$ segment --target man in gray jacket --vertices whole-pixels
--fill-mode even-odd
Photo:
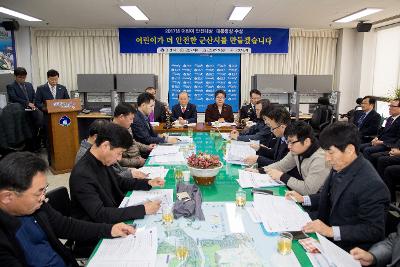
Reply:
[[[354,259],[359,260],[363,266],[369,266],[373,265],[379,267],[389,266],[393,266],[400,267],[400,223],[398,226],[397,232],[391,234],[384,240],[375,244],[367,251],[357,247],[351,250],[349,254],[353,255]]]
[[[268,166],[264,167],[265,171],[275,180],[283,182],[291,189],[305,195],[317,193],[325,181],[331,169],[326,165],[324,153],[313,134],[311,126],[301,121],[297,121],[287,126],[284,133],[288,145],[289,153],[281,160]],[[296,167],[302,179],[299,179],[288,174],[288,172]]]

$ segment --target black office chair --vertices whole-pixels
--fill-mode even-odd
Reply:
[[[318,101],[318,105],[313,113],[312,117],[310,121],[310,124],[312,127],[316,136],[318,136],[321,131],[332,122],[333,112],[332,108],[329,103],[329,100],[326,98],[319,98]]]
[[[48,202],[52,207],[54,209],[61,213],[63,216],[70,217],[71,213],[71,206],[69,194],[67,188],[62,186],[49,191],[46,195]],[[77,261],[80,266],[85,266],[88,257],[81,255],[79,252],[75,251],[75,242],[72,240],[67,240],[65,244],[64,244],[67,248],[71,250]]]

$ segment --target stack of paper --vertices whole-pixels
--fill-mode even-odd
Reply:
[[[263,174],[242,170],[238,170],[239,174],[239,179],[237,179],[237,181],[242,188],[255,188],[264,187],[281,186],[285,184],[279,181],[276,181],[273,179],[267,174]]]
[[[193,138],[189,136],[179,136],[178,138],[177,136],[178,143],[193,143]]]
[[[177,154],[179,151],[179,146],[175,145],[167,146],[158,145],[150,152],[149,156],[156,156],[172,154]]]
[[[237,123],[221,122],[216,121],[211,123],[212,127],[217,127],[215,128],[224,127],[229,127],[237,125],[235,124]]]
[[[226,150],[226,155],[225,159],[227,163],[237,164],[241,165],[245,165],[244,160],[247,157],[252,155],[256,155],[256,151],[250,147],[250,143],[248,142],[236,141],[232,141],[231,144],[228,144]]]
[[[181,165],[186,163],[186,161],[182,152],[179,152],[175,154],[169,154],[154,156],[150,157],[149,162],[150,165],[158,164],[163,165]]]
[[[138,230],[134,235],[130,235],[124,238],[104,239],[101,243],[97,251],[93,257],[89,262],[87,266],[94,267],[107,267],[111,266],[116,267],[120,266],[141,267],[145,266],[150,267],[156,265],[156,256],[158,245],[157,227],[148,228],[148,229]]]
[[[147,178],[151,179],[158,178],[165,179],[166,176],[169,170],[170,169],[167,169],[162,166],[152,167],[146,166],[144,167],[140,167],[142,168],[138,169],[149,176]]]
[[[125,203],[121,203],[120,207],[126,207],[139,205],[143,204],[148,201],[161,200],[161,207],[171,207],[173,204],[173,189],[152,189],[154,190],[146,191],[133,191],[130,197],[123,201]],[[160,208],[158,212],[158,213],[162,213],[162,208]]]
[[[264,228],[269,232],[297,231],[301,231],[302,227],[311,221],[309,215],[300,208],[294,201],[285,199],[285,197],[276,196],[270,195],[258,194],[254,194],[254,205],[255,209],[261,218]]]

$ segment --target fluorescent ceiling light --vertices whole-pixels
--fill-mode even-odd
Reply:
[[[149,20],[147,16],[136,6],[120,6],[121,10],[122,9],[129,15],[136,20],[148,21]]]
[[[30,21],[42,21],[42,20],[26,15],[9,9],[2,7],[0,7],[0,12],[15,17],[25,20]]]
[[[341,23],[345,23],[353,21],[366,16],[382,11],[382,9],[376,8],[366,8],[361,10],[347,16],[334,21],[335,22]]]
[[[232,12],[229,18],[229,20],[240,21],[242,21],[251,10],[252,8],[251,6],[248,6],[244,7],[235,7]]]

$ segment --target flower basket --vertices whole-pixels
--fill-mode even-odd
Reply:
[[[219,172],[223,165],[218,156],[214,155],[211,155],[204,153],[199,152],[196,156],[195,154],[191,155],[188,159],[188,168],[195,181],[197,185],[210,185],[215,182],[215,178]]]

